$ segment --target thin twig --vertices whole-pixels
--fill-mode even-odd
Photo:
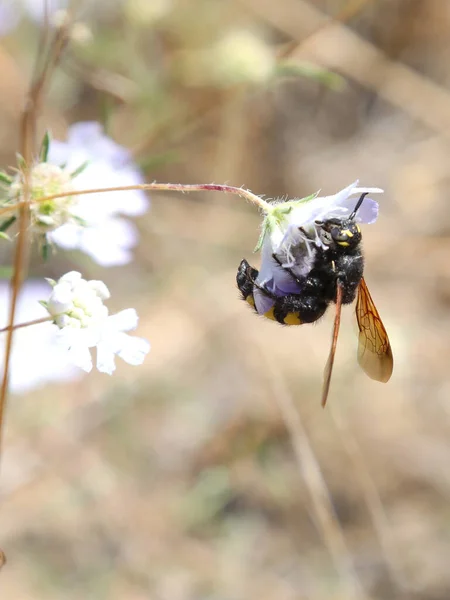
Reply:
[[[44,317],[27,322],[14,325],[12,327],[9,325],[3,328],[0,328],[0,333],[3,333],[8,331],[12,329],[15,330],[33,325],[50,321],[54,320],[52,316],[47,316],[49,317]]]
[[[67,25],[58,29],[53,41],[50,45],[47,59],[42,68],[33,79],[26,97],[21,119],[20,133],[21,145],[20,149],[24,160],[23,174],[23,201],[17,205],[18,211],[19,230],[16,239],[16,245],[14,259],[14,271],[11,281],[11,299],[5,348],[4,368],[0,391],[0,457],[1,455],[4,425],[4,415],[5,411],[9,378],[9,373],[17,302],[28,258],[29,227],[30,215],[29,209],[30,197],[30,169],[33,162],[36,138],[36,128],[37,118],[45,87],[60,59],[68,38],[67,34],[70,27],[69,20]],[[42,36],[48,35],[45,31]]]
[[[401,554],[396,548],[388,519],[375,483],[368,469],[358,443],[354,435],[339,412],[339,409],[331,408],[331,415],[342,441],[343,446],[349,459],[352,463],[352,472],[359,483],[375,530],[384,554],[386,565],[393,583],[401,588],[407,588],[407,582],[403,574],[399,558]]]
[[[333,506],[329,491],[303,425],[298,411],[279,371],[274,368],[272,363],[267,356],[265,350],[261,345],[260,350],[265,363],[265,370],[272,389],[274,399],[277,403],[283,420],[290,436],[300,473],[303,478],[310,497],[311,506],[319,532],[332,557],[344,588],[344,597],[348,600],[353,599],[362,600],[368,598],[361,585],[354,568],[352,558]]]

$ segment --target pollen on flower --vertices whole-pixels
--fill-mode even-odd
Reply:
[[[92,281],[90,282],[82,278],[80,273],[76,272],[70,272],[59,279],[55,284],[46,305],[47,310],[54,319],[54,323],[61,329],[67,327],[86,328],[97,321],[108,316],[108,310],[103,303],[103,299],[109,295],[109,291],[103,282]]]
[[[33,166],[30,173],[30,201],[31,223],[32,228],[35,232],[44,233],[54,230],[72,219],[71,209],[77,202],[77,196],[68,196],[46,201],[41,201],[45,197],[67,192],[71,192],[74,190],[70,173],[62,168],[53,164],[42,162]],[[9,188],[9,203],[18,203],[23,200],[24,186],[24,174],[20,171],[13,180]]]

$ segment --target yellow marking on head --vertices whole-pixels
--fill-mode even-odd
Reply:
[[[295,313],[291,312],[286,315],[284,319],[284,323],[287,325],[300,325],[303,323],[302,322],[297,313]]]
[[[358,233],[361,233],[361,230],[358,224],[355,224],[356,229]]]
[[[269,319],[277,321],[274,315],[274,307],[272,307],[265,313],[264,314],[265,317]]]
[[[247,303],[254,308],[255,308],[255,303],[254,298],[252,294],[249,294],[246,298]]]
[[[348,247],[350,245],[349,242],[343,241],[338,241],[337,244],[344,247]]]
[[[354,234],[348,229],[344,230],[341,231],[342,235],[346,235],[348,237],[353,237]]]

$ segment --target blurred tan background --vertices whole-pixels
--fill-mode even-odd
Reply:
[[[241,257],[258,264],[252,252],[258,236],[259,218],[256,210],[235,196],[152,194],[152,209],[137,222],[141,237],[134,262],[128,267],[101,269],[81,255],[60,253],[44,266],[34,256],[29,276],[55,278],[73,268],[110,285],[113,309],[135,306],[141,316],[138,334],[150,339],[153,348],[142,368],[121,364],[112,378],[94,373],[75,382],[55,384],[10,397],[1,482],[0,543],[9,560],[0,574],[1,597],[14,599],[301,600],[393,599],[446,600],[450,597],[450,203],[448,194],[450,151],[450,6],[441,0],[182,0],[91,2],[80,5],[80,31],[54,76],[38,127],[62,138],[71,122],[90,119],[101,121],[115,140],[132,149],[148,180],[188,183],[211,182],[242,185],[268,197],[302,197],[319,189],[330,195],[359,178],[361,185],[384,187],[378,223],[365,227],[366,279],[391,339],[395,360],[394,377],[386,386],[367,379],[356,363],[357,338],[352,308],[345,309],[328,409],[320,409],[321,378],[330,343],[332,314],[313,326],[285,328],[256,317],[239,298],[234,279]],[[21,21],[0,39],[0,159],[5,166],[13,163],[18,144],[19,112],[40,29],[23,7]],[[290,70],[268,77],[270,60],[289,62]],[[226,52],[217,56],[217,41],[227,36]]]

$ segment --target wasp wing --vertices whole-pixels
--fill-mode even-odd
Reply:
[[[386,382],[390,379],[393,369],[393,357],[391,348],[387,333],[367,287],[364,278],[362,278],[358,288],[358,293],[356,305],[356,317],[359,330],[358,353],[358,362],[361,367],[368,376],[373,379],[382,382]]]
[[[337,282],[336,291],[336,311],[333,329],[331,348],[324,372],[324,379],[322,393],[322,399],[321,403],[323,408],[326,404],[329,391],[337,344],[340,325],[343,291],[342,283]]]

